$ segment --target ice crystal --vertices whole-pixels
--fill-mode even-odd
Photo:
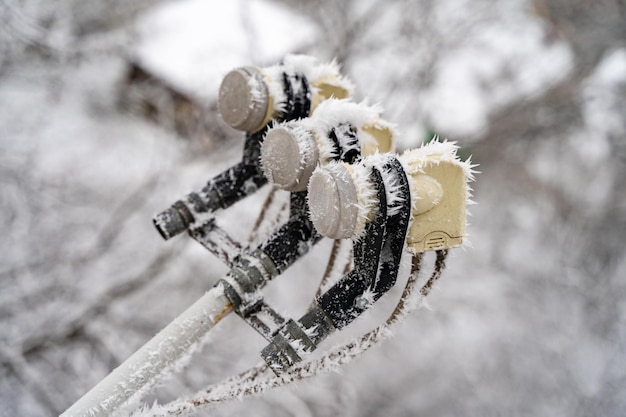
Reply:
[[[264,81],[263,77],[258,73],[255,72],[252,77],[248,78],[248,85],[251,98],[250,104],[250,108],[254,108],[256,103],[263,103],[266,99]]]
[[[319,104],[316,108],[311,117],[307,120],[303,120],[303,123],[307,128],[327,134],[331,129],[343,123],[349,123],[357,127],[376,122],[380,117],[383,111],[382,106],[378,105],[369,106],[365,100],[359,103],[354,102],[349,99],[337,99],[331,98]]]
[[[309,85],[313,90],[316,82],[322,80],[326,83],[332,83],[345,89],[350,95],[353,90],[353,86],[351,82],[340,74],[338,65],[334,61],[327,64],[319,63],[316,58],[304,55],[287,55],[281,64],[276,65],[264,68],[263,71],[270,96],[273,98],[273,109],[275,113],[283,113],[287,105],[287,97],[284,92],[283,83],[283,75],[292,76],[299,74],[307,78]]]
[[[373,220],[379,203],[376,194],[376,189],[370,178],[371,168],[361,163],[351,165],[344,164],[350,175],[356,191],[357,199],[356,205],[358,210],[356,227],[353,239],[358,239],[364,231],[366,222]]]

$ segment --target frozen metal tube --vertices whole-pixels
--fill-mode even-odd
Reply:
[[[112,415],[134,397],[147,391],[182,358],[186,356],[194,345],[225,316],[233,310],[231,303],[224,294],[223,285],[216,285],[154,337],[63,413],[60,417],[102,417]]]

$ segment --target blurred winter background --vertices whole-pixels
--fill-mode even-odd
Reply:
[[[185,235],[164,243],[151,224],[152,215],[239,159],[243,135],[226,127],[216,114],[216,92],[224,72],[239,65],[271,65],[288,52],[309,53],[324,61],[336,58],[357,86],[357,98],[383,103],[386,118],[402,130],[401,148],[417,146],[435,133],[458,142],[480,164],[470,228],[472,247],[453,251],[440,284],[428,300],[431,309],[422,308],[403,324],[396,337],[345,367],[343,374],[328,374],[258,397],[203,411],[199,415],[318,416],[626,416],[626,3],[622,0],[331,1],[281,0],[200,1],[114,0],[2,0],[0,11],[0,405],[0,416],[57,416],[202,294],[227,270],[224,266]],[[164,383],[147,400],[167,401],[257,363],[264,341],[233,315],[219,326],[210,342],[186,370]],[[283,310],[297,316],[305,309],[322,274],[331,245],[326,240],[268,288]],[[220,223],[245,243],[268,188],[219,216]],[[376,325],[375,311],[359,323],[359,331]],[[382,310],[396,302],[390,294]],[[271,210],[280,210],[280,197]]]

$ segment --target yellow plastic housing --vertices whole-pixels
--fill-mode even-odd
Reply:
[[[370,123],[362,126],[361,130],[372,137],[376,142],[369,142],[361,139],[361,148],[363,156],[372,155],[377,152],[384,153],[393,152],[395,147],[394,132],[389,125],[380,123]]]
[[[331,76],[329,77],[323,77],[319,79],[310,80],[311,85],[313,88],[314,93],[311,98],[311,113],[323,101],[333,97],[337,99],[345,99],[350,97],[350,91],[342,86],[340,80],[336,77]]]
[[[415,253],[445,249],[460,246],[465,235],[466,221],[466,208],[468,192],[468,180],[466,169],[460,161],[445,154],[413,155],[407,155],[410,151],[403,155],[412,193],[415,196],[412,209],[412,222],[409,229],[407,239],[407,247]]]

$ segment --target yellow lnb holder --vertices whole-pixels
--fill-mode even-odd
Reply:
[[[434,141],[419,148],[405,152],[397,157],[402,166],[408,180],[410,191],[411,222],[408,230],[406,244],[409,251],[416,253],[460,246],[464,241],[466,222],[466,209],[471,193],[468,183],[473,180],[472,164],[468,161],[462,162],[456,154],[458,148],[454,143]],[[380,203],[376,197],[375,187],[371,180],[368,166],[380,166],[392,154],[376,154],[366,157],[359,163],[352,165],[344,163],[330,163],[323,167],[318,167],[310,178],[308,189],[311,218],[316,228],[322,235],[333,239],[356,238],[364,231],[365,224],[373,220]],[[387,186],[387,201],[394,192],[393,179]]]
[[[412,205],[412,220],[407,237],[407,248],[415,253],[445,249],[459,246],[463,243],[466,225],[466,208],[470,191],[468,183],[471,172],[469,163],[460,161],[456,156],[456,146],[450,143],[443,143],[437,142],[434,147],[428,146],[405,152],[400,158],[404,164],[411,188],[411,192],[414,197]]]

